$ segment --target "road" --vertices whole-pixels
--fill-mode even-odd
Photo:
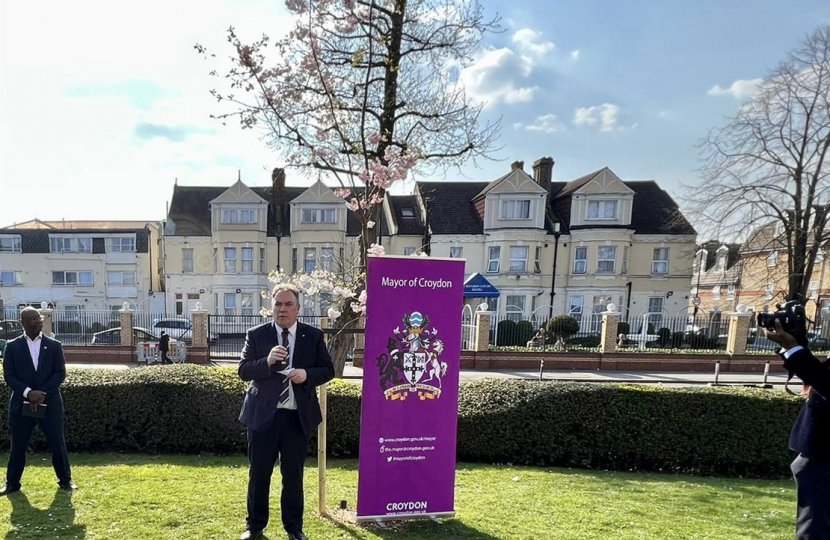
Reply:
[[[563,381],[650,384],[660,384],[673,387],[698,386],[714,383],[714,373],[690,372],[628,372],[608,370],[588,371],[552,370],[544,372],[543,381]],[[460,382],[467,382],[486,378],[519,379],[539,381],[539,370],[465,370],[460,371]],[[718,380],[718,384],[740,386],[749,385],[756,386],[764,383],[763,373],[720,373]],[[128,369],[145,367],[138,364],[90,364],[72,363],[67,366],[71,369],[99,368],[118,369]],[[348,364],[345,369],[343,378],[349,380],[362,380],[363,370]],[[776,373],[768,376],[767,383],[778,389],[783,389],[786,378],[785,374]],[[235,360],[215,361],[211,365],[220,366],[234,366],[239,363]],[[797,390],[800,386],[798,379],[794,379],[795,384],[791,384],[792,390]]]

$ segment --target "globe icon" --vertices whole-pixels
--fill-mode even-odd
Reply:
[[[412,326],[419,327],[423,322],[423,317],[421,313],[417,312],[413,312],[409,317],[409,321]]]

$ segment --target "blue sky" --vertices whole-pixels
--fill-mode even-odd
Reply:
[[[4,2],[0,5],[0,191],[3,203],[1,226],[30,219],[163,219],[175,178],[182,185],[231,185],[239,170],[248,185],[266,185],[279,159],[265,148],[255,134],[208,118],[218,110],[208,93],[213,81],[206,74],[212,67],[192,50],[196,41],[224,53],[224,30],[232,24],[247,38],[266,30],[278,34],[290,27],[281,2],[250,0],[149,0],[128,6],[103,0],[78,0],[68,3]],[[502,118],[501,150],[477,168],[470,166],[447,179],[488,181],[506,173],[512,160],[524,160],[528,172],[534,159],[550,155],[556,162],[553,179],[564,182],[606,165],[626,180],[653,179],[678,197],[681,183],[695,184],[699,162],[696,143],[752,93],[753,83],[819,24],[830,24],[830,3],[825,0],[567,1],[483,0],[486,13],[503,17],[503,33],[487,36],[473,66],[462,75],[473,98],[487,102],[486,119]],[[289,171],[289,184],[309,181]]]

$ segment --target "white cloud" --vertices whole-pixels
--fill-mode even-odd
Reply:
[[[518,43],[522,50],[527,50],[537,55],[541,55],[555,50],[555,43],[548,41],[543,41],[541,32],[536,31],[526,28],[518,30],[514,35],[512,39],[514,43]]]
[[[729,88],[724,88],[717,84],[707,91],[707,95],[714,96],[718,96],[729,95],[736,99],[742,99],[750,97],[756,93],[759,85],[763,79],[759,78],[746,80],[737,80],[731,84]]]
[[[571,50],[570,56],[573,61],[577,61],[578,60],[580,55],[580,51],[578,50],[573,50],[572,52]]]
[[[508,104],[533,101],[538,87],[521,84],[520,80],[528,78],[532,74],[534,63],[529,57],[518,55],[508,48],[488,49],[470,66],[461,71],[459,82],[464,86],[468,96],[478,101],[486,103],[486,107],[491,107],[503,102]]]
[[[593,126],[599,123],[600,131],[605,132],[614,132],[620,110],[618,105],[607,103],[604,104],[585,108],[576,108],[574,116],[573,123],[578,126]]]
[[[48,196],[40,197],[36,206],[22,205],[4,208],[0,226],[37,217],[44,219],[162,219],[176,177],[180,184],[227,185],[236,180],[238,168],[248,185],[263,185],[270,181],[270,170],[281,163],[254,131],[243,131],[232,121],[226,126],[208,116],[222,111],[208,92],[218,81],[206,75],[212,68],[226,68],[229,51],[224,32],[232,24],[244,39],[257,39],[264,30],[273,36],[282,35],[291,19],[268,0],[255,0],[242,4],[229,0],[217,0],[206,4],[200,0],[150,0],[114,10],[109,0],[84,0],[72,3],[55,3],[46,18],[41,4],[30,2],[3,2],[0,11],[0,69],[3,84],[0,93],[0,189],[7,201],[30,198],[32,186]],[[215,62],[204,61],[192,47],[198,41],[218,55]]]
[[[548,114],[537,117],[533,124],[526,126],[526,129],[530,131],[537,131],[547,133],[552,133],[562,131],[565,127],[557,121],[556,115],[552,114]]]

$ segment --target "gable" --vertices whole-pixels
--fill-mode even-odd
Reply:
[[[228,204],[255,203],[259,204],[266,203],[266,201],[245,185],[241,180],[237,180],[232,186],[223,192],[217,197],[210,201],[210,204]]]
[[[535,180],[521,169],[516,169],[509,174],[493,182],[482,192],[488,196],[500,194],[547,194],[546,190],[539,185]]]
[[[575,191],[576,194],[583,195],[603,195],[607,194],[622,195],[630,195],[635,192],[629,187],[612,171],[606,167],[601,170],[587,181],[585,184]]]
[[[300,204],[345,204],[345,200],[339,197],[327,186],[319,180],[307,189],[297,197],[291,201],[291,205]]]

